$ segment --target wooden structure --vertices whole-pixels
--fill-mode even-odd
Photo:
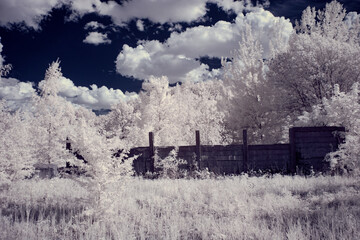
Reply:
[[[329,170],[329,163],[323,160],[328,152],[335,151],[343,140],[341,132],[346,130],[342,127],[296,127],[289,130],[289,138],[290,142],[286,144],[260,145],[248,145],[247,138],[247,131],[243,130],[243,144],[239,145],[217,145],[213,146],[205,145],[201,145],[200,136],[200,132],[196,131],[195,135],[196,141],[196,146],[180,146],[178,152],[178,157],[187,161],[187,163],[184,168],[190,169],[195,160],[199,168],[202,169],[208,168],[209,170],[218,174],[239,174],[243,172],[254,171],[289,173],[299,172],[306,174],[310,173],[312,170],[316,172],[323,172]],[[155,150],[160,158],[165,158],[175,147],[158,147],[154,146],[154,137],[153,133],[149,133],[149,147],[140,147],[131,149],[130,156],[136,155],[140,155],[134,162],[134,168],[137,174],[143,174],[149,171],[154,172],[154,156]]]

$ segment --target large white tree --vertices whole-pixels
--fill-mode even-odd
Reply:
[[[281,125],[276,111],[276,103],[274,97],[276,90],[268,81],[266,75],[266,60],[263,59],[263,51],[261,45],[253,36],[250,26],[247,26],[239,43],[239,48],[233,51],[230,61],[223,59],[222,64],[225,100],[220,103],[226,114],[225,122],[228,132],[231,137],[233,142],[238,142],[242,140],[242,133],[243,129],[249,129],[249,134],[250,142],[256,143],[277,142],[281,140]]]
[[[356,82],[360,80],[360,47],[356,39],[358,36],[345,22],[346,10],[338,3],[334,1],[326,5],[325,9],[317,12],[313,9],[307,8],[304,12],[300,23],[297,24],[298,33],[292,36],[289,43],[289,47],[287,51],[279,54],[270,62],[269,67],[268,78],[278,90],[279,102],[283,103],[283,108],[296,115],[305,110],[309,110],[312,105],[320,103],[322,99],[331,97],[334,84],[339,84],[341,90],[346,92],[350,90],[351,86]]]
[[[225,131],[224,124],[224,113],[219,108],[218,101],[222,100],[221,90],[222,86],[222,82],[217,80],[209,80],[204,82],[186,82],[181,85],[177,85],[174,90],[174,97],[176,104],[174,107],[177,108],[175,117],[173,121],[176,121],[177,126],[180,130],[181,134],[182,144],[193,145],[195,144],[194,131],[199,130],[200,132],[202,144],[214,145],[227,143],[228,141]]]
[[[103,127],[105,135],[110,139],[116,138],[127,143],[133,147],[138,146],[144,146],[148,145],[148,133],[153,131],[155,138],[155,145],[160,146],[168,146],[191,145],[195,145],[195,130],[201,131],[201,140],[203,144],[220,144],[224,142],[223,115],[219,110],[217,105],[217,101],[220,96],[220,81],[210,81],[197,83],[187,82],[170,88],[168,79],[165,77],[158,78],[152,77],[143,83],[143,87],[137,99],[120,103],[114,106],[112,112],[101,118],[104,120]]]
[[[37,158],[40,163],[48,163],[55,164],[59,166],[65,166],[67,162],[75,160],[73,154],[66,149],[66,142],[70,134],[75,131],[74,125],[76,121],[75,116],[75,109],[73,105],[60,96],[58,95],[59,87],[59,81],[62,75],[59,61],[54,61],[46,71],[44,80],[39,83],[40,92],[40,96],[36,95],[33,99],[33,112],[34,116],[32,120],[33,122],[32,134],[38,147],[38,153]]]

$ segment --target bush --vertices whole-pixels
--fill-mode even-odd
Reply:
[[[299,118],[297,125],[306,126],[344,126],[346,129],[345,142],[339,146],[339,150],[331,153],[327,155],[327,159],[330,163],[333,170],[340,173],[349,173],[359,175],[360,173],[360,99],[359,95],[360,91],[359,87],[359,83],[355,83],[352,87],[351,91],[347,93],[343,92],[340,92],[338,84],[334,86],[334,95],[329,99],[324,98],[321,104],[313,106],[311,112],[306,112],[301,116]]]

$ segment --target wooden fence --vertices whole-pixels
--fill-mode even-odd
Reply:
[[[247,131],[243,130],[243,144],[237,145],[218,145],[210,146],[201,144],[199,130],[195,133],[196,142],[196,146],[180,146],[178,149],[178,157],[187,161],[186,165],[182,167],[189,169],[195,161],[201,170],[207,168],[212,172],[219,174],[239,174],[243,172],[254,171],[265,171],[287,173],[294,173],[299,171],[307,175],[310,171],[323,172],[329,170],[329,163],[324,160],[325,156],[329,153],[336,150],[343,139],[341,132],[346,130],[342,127],[295,127],[290,129],[289,134],[290,143],[286,144],[260,145],[247,145]],[[154,164],[154,158],[155,152],[160,158],[164,158],[176,147],[158,147],[154,146],[154,137],[153,133],[149,133],[149,147],[140,147],[131,149],[129,156],[140,155],[134,162],[134,168],[137,174],[142,174],[155,171]]]

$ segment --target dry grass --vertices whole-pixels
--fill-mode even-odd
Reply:
[[[296,176],[252,177],[240,176],[221,179],[191,180],[151,180],[135,179],[129,180],[116,198],[111,200],[114,204],[110,207],[112,211],[99,220],[85,214],[87,206],[87,192],[79,186],[67,180],[41,181],[16,182],[10,189],[1,191],[1,200],[2,214],[0,222],[1,239],[293,239],[360,239],[360,186],[359,179],[353,178],[324,176],[307,178]]]

